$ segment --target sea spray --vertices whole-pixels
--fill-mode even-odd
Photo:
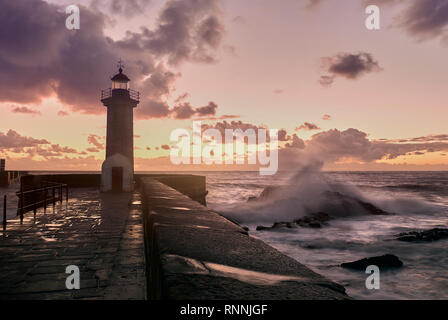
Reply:
[[[246,224],[259,223],[271,223],[283,221],[293,221],[308,215],[323,212],[334,218],[358,216],[372,214],[419,214],[432,213],[438,210],[437,206],[420,199],[398,198],[389,196],[385,194],[372,196],[364,194],[361,190],[349,182],[342,182],[331,179],[322,171],[323,161],[309,159],[299,164],[299,170],[290,176],[285,185],[281,186],[273,186],[265,188],[258,198],[244,204],[224,205],[216,209],[226,216],[240,223]]]

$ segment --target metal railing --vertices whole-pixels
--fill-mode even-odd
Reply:
[[[101,92],[101,100],[107,99],[112,97],[113,93],[112,94],[113,89],[111,88],[106,88],[108,89],[103,89]],[[137,101],[140,101],[140,94],[138,91],[130,89],[127,89],[129,93],[130,98]],[[126,89],[122,89],[125,90],[126,90]]]
[[[41,186],[28,190],[22,191],[24,190],[17,191],[16,194],[19,199],[17,214],[20,216],[20,223],[22,223],[25,213],[32,210],[34,213],[34,217],[36,217],[37,209],[43,207],[45,213],[48,205],[51,204],[55,206],[57,200],[62,204],[64,196],[63,191],[65,188],[65,199],[68,203],[68,185],[66,184],[49,182],[43,182],[47,185]],[[4,195],[3,216],[3,229],[6,230],[7,220],[7,216],[6,211],[7,205],[7,195]]]
[[[103,89],[101,92],[101,100],[106,99],[112,97],[112,89],[110,88],[106,88],[108,89]]]

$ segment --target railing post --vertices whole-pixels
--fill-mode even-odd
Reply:
[[[59,198],[61,205],[63,201],[62,195],[63,191],[63,187],[61,183],[60,188],[60,193],[59,191],[60,200]]]
[[[7,195],[4,195],[4,199],[3,212],[3,230],[5,230],[6,229],[7,221],[6,209],[7,205],[6,207],[7,201]]]
[[[55,187],[52,187],[52,202],[54,208],[55,205]]]
[[[21,198],[20,196],[21,202],[20,218],[20,222],[21,224],[23,223],[24,209],[24,194],[22,190],[21,194]]]
[[[66,202],[68,202],[68,184],[64,187],[66,187]]]
[[[37,203],[38,202],[34,201],[33,208],[34,218],[36,218],[37,208]]]

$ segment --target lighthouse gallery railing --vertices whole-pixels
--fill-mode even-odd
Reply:
[[[106,88],[108,89],[103,89],[101,92],[101,100],[109,98],[113,97],[112,96],[112,88]],[[131,99],[138,101],[140,101],[140,94],[138,91],[130,89],[126,90],[128,91]]]

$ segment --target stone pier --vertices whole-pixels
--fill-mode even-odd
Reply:
[[[0,299],[140,299],[195,300],[212,299],[237,300],[349,299],[343,287],[325,278],[258,239],[250,236],[246,230],[205,206],[205,178],[191,175],[155,175],[138,175],[138,187],[134,193],[100,193],[98,184],[100,175],[25,176],[22,180],[22,187],[39,184],[41,179],[70,184],[69,202],[48,207],[46,213],[39,209],[35,218],[31,211],[26,214],[22,225],[18,219],[9,219],[6,230],[1,232],[0,247]],[[65,283],[68,276],[65,272],[68,265],[77,265],[80,270],[81,288],[77,290],[67,290]]]
[[[146,245],[148,290],[150,299],[198,300],[205,299],[280,300],[349,299],[343,287],[326,279],[298,262],[259,240],[249,236],[244,229],[173,189],[152,178],[142,178]]]
[[[37,212],[36,219],[31,212],[26,214],[22,225],[17,218],[9,221],[0,241],[0,299],[145,299],[146,295],[144,266],[145,262],[142,219],[139,194],[101,194],[97,188],[70,189],[70,199],[68,204],[57,204],[54,208],[50,206],[44,214],[42,209]],[[65,270],[68,265],[76,265],[80,268],[81,290],[67,290],[65,283],[67,276]]]

